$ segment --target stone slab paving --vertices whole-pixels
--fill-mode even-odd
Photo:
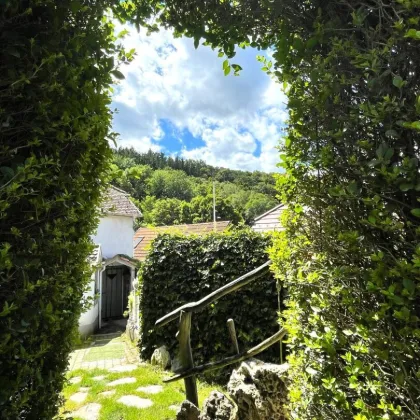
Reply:
[[[147,408],[152,406],[153,402],[149,399],[140,398],[140,397],[132,395],[125,395],[118,399],[117,401],[123,404],[128,406],[132,406],[138,408]]]
[[[137,391],[150,394],[155,394],[159,393],[163,391],[163,386],[159,385],[149,385],[151,386],[146,386],[137,388]]]
[[[78,417],[84,420],[98,420],[101,407],[101,405],[97,403],[90,403],[73,412],[71,415],[74,417]]]
[[[84,402],[88,395],[88,393],[86,392],[77,392],[73,394],[68,398],[72,401],[77,403],[81,403]]]
[[[138,366],[134,364],[129,364],[125,365],[121,365],[112,367],[108,369],[111,372],[130,372],[136,369],[137,369]]]
[[[98,375],[100,376],[96,376],[92,378],[93,380],[97,381],[101,381],[105,379],[106,377],[106,375]]]
[[[121,337],[121,333],[111,333],[92,336],[92,340],[85,348],[77,349],[71,353],[69,360],[69,371],[80,369],[88,370],[97,368],[110,370],[116,372],[128,372],[135,369],[139,360],[137,350],[125,344]],[[118,354],[117,358],[111,358],[114,356]]]
[[[110,386],[115,386],[125,384],[134,383],[136,382],[136,378],[132,377],[124,377],[126,378],[121,378],[108,383],[107,385]]]
[[[72,384],[77,384],[81,382],[82,381],[82,377],[81,376],[77,376],[72,378],[68,381]]]
[[[98,394],[98,396],[103,397],[109,397],[115,394],[116,392],[116,391],[114,388],[113,390],[105,391]]]

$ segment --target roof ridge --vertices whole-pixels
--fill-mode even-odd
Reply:
[[[198,223],[190,223],[174,225],[168,225],[149,227],[152,228],[166,228],[164,227],[171,228],[185,226],[189,226],[206,225],[211,225],[215,222],[202,222]],[[216,221],[216,224],[226,223],[230,223],[229,219],[225,221]]]
[[[262,214],[254,219],[253,222],[260,220],[263,217],[267,215],[281,207],[283,207],[286,205],[282,203],[281,203],[279,204]]]
[[[109,185],[111,186],[108,188],[113,189],[126,195],[126,196],[130,196],[130,194],[129,193],[125,191],[120,188],[113,185]]]

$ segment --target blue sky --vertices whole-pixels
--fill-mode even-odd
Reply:
[[[126,78],[115,87],[112,107],[119,109],[114,118],[114,130],[120,133],[118,145],[131,146],[140,151],[151,149],[174,155],[203,160],[210,164],[234,169],[275,171],[279,158],[276,148],[282,136],[282,129],[287,118],[286,100],[279,86],[260,70],[261,65],[255,58],[258,52],[251,49],[238,51],[232,62],[241,65],[243,70],[238,78],[232,75],[224,76],[222,68],[223,58],[218,58],[217,52],[201,45],[196,51],[190,38],[174,38],[169,31],[162,31],[150,36],[131,30],[122,43],[128,48],[135,48],[137,55],[131,64],[120,68]]]

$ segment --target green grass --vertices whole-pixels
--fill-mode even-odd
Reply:
[[[89,351],[85,357],[84,356],[84,361],[95,361],[100,360],[119,359],[124,358],[125,354],[124,346],[119,343],[110,343],[103,347],[100,346],[96,347],[91,347]]]
[[[82,377],[82,381],[77,384],[69,384],[64,388],[63,393],[66,402],[61,414],[67,414],[89,403],[98,403],[102,406],[98,420],[173,420],[177,412],[169,407],[173,405],[179,406],[185,398],[184,386],[183,381],[167,384],[163,384],[163,378],[169,376],[168,372],[164,372],[150,365],[141,365],[135,371],[120,373],[112,373],[103,369],[71,371],[68,375],[68,379],[78,376]],[[126,406],[116,401],[123,395],[136,395],[143,398],[147,398],[153,401],[153,406],[143,409]],[[198,382],[199,403],[201,407],[211,390],[221,388],[204,383]],[[73,394],[79,391],[79,387],[89,387],[87,399],[82,403],[76,403],[67,399]],[[139,386],[162,385],[164,390],[157,394],[147,394],[136,390]],[[113,386],[106,385],[111,381],[125,377],[136,377],[136,383]],[[116,389],[115,395],[107,397],[99,396],[100,392]],[[91,378],[100,375],[106,375],[105,379],[97,382]]]

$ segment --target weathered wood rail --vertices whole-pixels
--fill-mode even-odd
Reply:
[[[283,328],[273,335],[254,347],[248,350],[240,352],[235,329],[234,321],[230,318],[227,322],[229,334],[232,342],[232,347],[235,354],[227,357],[219,361],[207,363],[199,366],[194,366],[194,364],[190,342],[191,321],[192,313],[200,311],[213,302],[228,294],[238,290],[248,284],[258,279],[270,271],[270,260],[259,267],[225,285],[196,302],[192,302],[184,305],[178,308],[156,321],[155,326],[159,327],[179,318],[179,330],[177,336],[179,343],[179,361],[181,366],[179,372],[167,379],[163,382],[171,382],[184,379],[187,399],[198,406],[198,396],[195,375],[208,371],[222,368],[232,364],[237,364],[258,354],[279,341],[286,335],[287,331]]]

